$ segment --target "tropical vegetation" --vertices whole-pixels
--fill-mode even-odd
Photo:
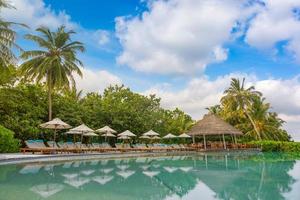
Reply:
[[[48,119],[52,120],[52,94],[54,89],[70,88],[70,85],[75,85],[74,72],[82,76],[81,71],[79,67],[83,65],[76,55],[78,51],[82,52],[85,50],[83,44],[80,42],[71,40],[71,35],[75,33],[74,31],[66,31],[64,26],[60,26],[55,33],[49,30],[49,28],[41,27],[35,30],[41,34],[41,36],[29,34],[24,37],[27,39],[33,41],[39,45],[40,49],[36,50],[23,51],[20,57],[24,60],[20,67],[21,74],[26,80],[39,82],[44,81],[48,91],[48,106],[49,104]]]
[[[276,112],[271,111],[271,107],[269,103],[265,102],[265,98],[263,96],[260,92],[255,90],[254,86],[246,87],[244,78],[241,82],[239,79],[233,78],[231,81],[230,87],[224,91],[224,96],[220,99],[220,104],[208,108],[209,112],[215,114],[219,116],[232,125],[239,129],[245,134],[243,139],[248,140],[271,140],[288,141],[290,138],[287,132],[282,128],[284,121],[278,117]]]
[[[18,140],[14,138],[14,134],[11,130],[7,129],[4,127],[0,125],[0,153],[2,153],[17,152],[19,149],[19,142]]]
[[[61,26],[55,32],[46,27],[40,27],[36,30],[37,34],[26,34],[25,38],[37,44],[38,48],[34,50],[22,50],[18,59],[12,48],[19,46],[15,43],[16,34],[12,27],[13,23],[0,20],[0,124],[12,131],[10,135],[22,141],[37,138],[49,138],[50,134],[38,127],[40,123],[50,120],[53,116],[58,117],[73,126],[85,123],[92,128],[99,128],[107,124],[118,131],[130,130],[138,135],[152,129],[164,135],[170,132],[176,134],[187,132],[194,122],[191,117],[179,109],[169,110],[161,107],[159,98],[154,95],[146,96],[133,92],[124,86],[110,86],[101,93],[92,92],[87,94],[83,91],[77,91],[74,79],[74,74],[82,75],[81,70],[83,64],[78,58],[78,53],[84,52],[85,48],[81,42],[72,40],[72,35],[76,33]],[[209,112],[217,115],[245,133],[242,140],[270,140],[287,141],[291,138],[283,128],[284,121],[278,117],[277,113],[271,111],[271,107],[260,92],[256,91],[254,87],[246,87],[245,80],[232,79],[230,86],[224,93],[219,105],[208,108]],[[0,7],[11,7],[6,1],[0,0]],[[17,58],[21,64],[17,67],[16,62]]]
[[[282,152],[297,153],[296,155],[300,156],[300,142],[294,142],[278,141],[274,141],[270,140],[272,141],[252,141],[248,143],[250,145],[257,146],[261,148],[263,152]]]

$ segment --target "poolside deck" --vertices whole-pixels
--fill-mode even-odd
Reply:
[[[208,153],[244,153],[246,152],[252,154],[256,154],[261,152],[261,149],[256,148],[248,149],[226,149],[228,150],[220,149],[200,149],[196,151],[184,151],[152,152],[117,152],[95,153],[83,153],[61,154],[34,154],[28,153],[26,154],[22,153],[18,153],[0,154],[0,165],[7,164],[23,163],[38,162],[55,162],[60,161],[77,160],[81,160],[86,159],[84,160],[95,159],[108,159],[125,158],[134,157],[163,156],[186,155],[200,154],[200,155]]]

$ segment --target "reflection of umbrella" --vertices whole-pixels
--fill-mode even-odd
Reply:
[[[91,181],[87,178],[81,177],[76,177],[74,178],[65,180],[64,183],[68,184],[76,188],[78,188],[83,185]]]
[[[117,165],[118,168],[124,171],[125,170],[130,167],[128,166],[130,165]]]
[[[184,133],[180,135],[179,134],[178,138],[191,138],[191,136],[186,134],[187,133]]]
[[[87,176],[95,172],[95,170],[85,170],[81,171],[81,173]]]
[[[125,179],[126,179],[135,173],[136,172],[128,170],[126,171],[122,171],[116,172],[116,173]]]
[[[151,166],[149,165],[143,165],[140,167],[144,170],[146,170]]]
[[[30,190],[40,195],[41,197],[46,198],[47,198],[53,195],[62,190],[63,190],[64,186],[61,184],[40,184],[42,185],[37,185],[32,187],[31,189],[30,187]]]
[[[91,161],[90,165],[94,165],[93,166],[98,164],[99,162],[99,160],[95,160]]]
[[[112,176],[97,176],[93,178],[93,182],[94,181],[102,185],[104,185],[108,182],[112,180],[114,177]]]
[[[63,168],[70,168],[73,162],[66,162],[63,166]]]
[[[101,162],[101,165],[106,165],[108,162],[108,160],[101,160],[100,164]]]
[[[185,172],[188,172],[192,170],[194,168],[190,167],[180,167],[179,169]]]
[[[144,163],[148,160],[147,159],[146,157],[140,157],[136,159],[136,162],[139,163]]]
[[[35,174],[43,167],[40,165],[33,165],[29,164],[31,165],[27,165],[22,168],[19,172],[21,174],[27,174],[32,173],[30,174]]]
[[[170,133],[165,136],[162,138],[167,139],[176,138],[176,136]]]
[[[100,171],[105,172],[103,173],[107,174],[113,171],[113,168],[105,168]]]
[[[157,171],[143,171],[142,173],[151,178],[159,174],[161,172]]]
[[[60,119],[58,118],[56,118],[48,122],[41,124],[40,127],[50,129],[54,129],[54,138],[53,142],[54,140],[53,146],[54,148],[56,137],[56,130],[67,129],[71,128],[71,126],[64,122]]]
[[[143,136],[159,136],[160,134],[152,130],[149,131],[143,134]]]
[[[164,169],[170,173],[172,173],[176,171],[178,169],[175,167],[163,167]]]
[[[133,137],[137,136],[131,132],[132,131],[127,130],[117,135],[120,137],[121,136]]]
[[[71,179],[76,177],[79,175],[76,173],[65,173],[60,175],[62,175],[62,176],[68,179]]]

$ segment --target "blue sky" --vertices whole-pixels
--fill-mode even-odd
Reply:
[[[260,50],[254,48],[245,43],[242,37],[232,43],[225,44],[224,46],[229,48],[228,59],[224,62],[210,65],[204,73],[212,79],[214,79],[221,75],[227,74],[232,72],[236,72],[256,74],[260,78],[267,78],[271,77],[276,78],[291,78],[300,72],[299,63],[295,62],[292,55],[280,50],[282,47],[280,43],[276,44],[276,48],[281,51],[274,56],[272,52],[268,51]],[[113,34],[115,30],[115,18],[121,16],[140,16],[147,8],[146,3],[139,0],[129,0],[131,1],[118,0],[104,1],[92,0],[87,3],[82,3],[82,0],[73,0],[71,4],[68,0],[52,1],[54,0],[44,0],[45,4],[50,7],[56,12],[64,11],[66,13],[71,16],[72,20],[81,25],[82,27],[93,30],[101,29],[111,31]],[[116,64],[115,59],[123,48],[118,44],[113,46],[113,52],[109,52],[102,50],[87,47],[87,53],[91,58],[86,61],[95,67],[104,68],[112,71],[122,76],[122,74],[128,74],[131,76],[141,76],[141,73],[129,72],[131,68],[122,69]],[[139,86],[141,87],[132,86],[141,91],[154,82],[164,82],[175,77],[157,75],[153,76],[149,76],[149,74],[143,75],[144,79],[149,79],[149,84]],[[100,62],[99,64],[95,64],[94,62]],[[102,61],[103,66],[100,65]]]
[[[8,20],[29,24],[30,30],[18,29],[18,42],[25,49],[37,48],[32,43],[23,39],[24,34],[30,32],[34,33],[34,29],[43,25],[54,29],[63,24],[78,33],[73,38],[85,43],[87,51],[79,56],[86,66],[83,70],[84,79],[76,78],[78,88],[86,92],[101,91],[110,84],[124,84],[134,91],[144,94],[156,93],[161,98],[162,106],[173,109],[178,106],[196,119],[200,118],[206,112],[205,108],[218,103],[223,91],[229,84],[231,77],[246,77],[248,85],[253,85],[264,94],[273,107],[286,122],[286,127],[299,141],[300,115],[300,23],[299,18],[300,0],[262,0],[258,1],[246,0],[239,1],[231,0],[224,1],[220,0],[115,0],[106,1],[92,0],[87,1],[81,0],[11,0],[17,10],[4,10],[2,17]]]

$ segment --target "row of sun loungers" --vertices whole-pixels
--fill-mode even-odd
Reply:
[[[136,151],[146,151],[150,152],[155,151],[183,151],[195,149],[192,147],[188,147],[182,144],[174,144],[170,145],[164,144],[135,144],[131,146],[128,144],[115,144],[115,147],[110,146],[108,143],[101,143],[83,144],[79,142],[75,143],[71,142],[61,142],[57,143],[53,141],[49,141],[45,144],[43,140],[27,140],[25,142],[26,148],[20,148],[23,153],[27,152],[48,154],[53,153],[74,153],[97,152],[102,152],[117,151],[121,152]]]

